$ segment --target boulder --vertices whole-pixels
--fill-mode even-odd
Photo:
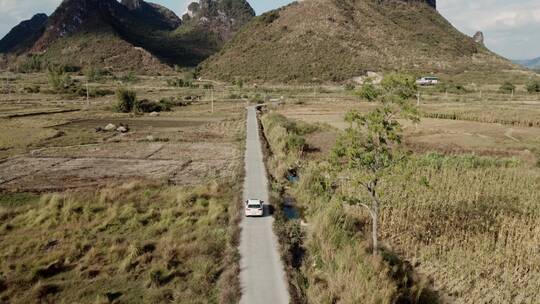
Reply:
[[[103,128],[103,130],[108,131],[113,131],[117,129],[117,126],[111,123],[109,124]]]

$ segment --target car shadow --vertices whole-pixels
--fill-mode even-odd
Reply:
[[[274,215],[275,209],[273,205],[264,204],[263,209],[263,217],[270,217]]]

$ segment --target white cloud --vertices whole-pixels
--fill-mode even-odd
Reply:
[[[34,15],[38,13],[46,13],[49,15],[58,6],[61,1],[59,0],[41,0],[37,1],[33,0],[0,0],[0,37],[3,37],[13,27],[22,21],[29,19]]]
[[[465,33],[471,35],[476,31],[480,30],[484,32],[487,46],[504,56],[511,58],[530,58],[540,56],[540,3],[536,0],[516,0],[512,1],[492,0],[478,0],[474,1],[466,0],[440,0],[438,3],[438,8],[442,15],[448,19],[459,29]]]

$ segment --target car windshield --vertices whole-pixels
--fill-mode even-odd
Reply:
[[[250,204],[249,203],[248,208],[252,209],[256,209],[261,208],[261,205],[259,204]]]

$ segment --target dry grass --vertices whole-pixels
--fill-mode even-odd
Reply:
[[[15,75],[10,85],[15,89],[9,94],[0,94],[0,110],[5,114],[28,114],[56,109],[79,107],[85,109],[79,112],[0,119],[0,126],[4,131],[0,137],[0,185],[4,192],[0,191],[0,292],[0,303],[162,303],[171,301],[185,303],[237,303],[239,295],[237,246],[241,179],[241,145],[244,135],[243,104],[216,99],[214,114],[210,112],[210,104],[205,101],[208,90],[190,88],[182,89],[166,87],[164,77],[137,77],[138,81],[128,84],[144,98],[158,100],[162,97],[201,96],[201,100],[188,107],[177,108],[158,117],[121,115],[110,112],[114,96],[92,98],[88,110],[84,98],[50,94],[44,74]],[[127,134],[96,132],[95,128],[111,123],[128,123],[131,130]],[[108,76],[102,83],[91,83],[90,86],[111,89],[124,85]],[[21,88],[29,84],[41,84],[42,92],[31,94],[22,92]],[[32,189],[36,194],[24,193],[22,189]]]
[[[137,182],[117,185],[93,191],[73,191],[44,195],[39,199],[30,198],[15,205],[2,203],[0,214],[3,223],[0,238],[3,245],[0,254],[3,260],[0,272],[7,289],[2,294],[3,301],[17,303],[66,301],[72,303],[89,303],[110,298],[113,293],[118,296],[118,303],[161,303],[165,301],[180,301],[184,303],[233,303],[238,298],[236,258],[234,249],[237,219],[237,185],[226,182],[188,188],[163,186],[158,184],[142,184]],[[222,278],[226,278],[226,283],[217,284]]]
[[[348,210],[337,200],[329,201],[330,186],[321,184],[320,180],[310,178],[310,174],[301,174],[300,184],[296,187],[287,183],[285,178],[289,172],[295,172],[302,164],[302,157],[312,153],[308,144],[304,144],[303,149],[291,151],[288,147],[292,139],[314,133],[324,128],[286,119],[285,117],[272,113],[263,116],[261,120],[272,154],[268,162],[269,169],[274,179],[274,190],[276,195],[283,195],[285,191],[291,191],[303,210],[303,220],[307,220],[309,224],[307,229],[302,228],[299,220],[286,220],[280,210],[277,211],[276,230],[282,244],[284,258],[289,264],[289,278],[294,296],[294,303],[392,303],[403,301],[407,303],[430,303],[433,298],[425,280],[416,274],[410,266],[390,254],[384,258],[370,256],[369,245],[362,235],[356,233],[359,221],[349,214]],[[283,207],[281,203],[277,203],[278,208]],[[283,198],[274,198],[278,201]]]
[[[422,110],[427,113],[452,113],[459,111],[466,114],[450,119],[423,118],[419,125],[405,124],[405,141],[409,149],[418,153],[424,153],[432,151],[448,154],[459,154],[466,153],[498,157],[516,157],[533,165],[537,163],[540,150],[540,133],[538,127],[519,126],[529,121],[536,121],[536,106],[530,105],[514,106],[510,103],[496,107],[492,106],[473,104],[431,103],[422,106]],[[373,107],[370,103],[358,102],[335,102],[331,104],[316,102],[309,102],[301,105],[288,105],[280,107],[277,111],[289,118],[300,120],[310,123],[323,123],[342,130],[348,126],[344,119],[344,115],[348,110],[355,109],[366,111]],[[494,123],[501,120],[514,121],[518,125]],[[508,107],[513,107],[513,111],[505,111]],[[328,140],[321,136],[321,140]],[[492,123],[481,121],[494,121]]]
[[[540,296],[540,263],[533,257],[539,253],[540,201],[540,173],[537,169],[509,168],[492,165],[467,167],[467,161],[463,158],[454,164],[422,165],[413,163],[396,172],[394,178],[384,185],[385,201],[389,202],[382,214],[382,225],[383,237],[390,246],[418,265],[418,269],[434,279],[438,289],[444,292],[457,303],[534,303]]]
[[[382,186],[384,207],[381,212],[381,238],[385,247],[382,261],[369,255],[370,218],[362,208],[344,206],[339,197],[353,195],[362,200],[370,200],[366,195],[344,181],[338,182],[330,180],[324,154],[314,153],[293,162],[301,167],[299,184],[289,184],[308,225],[305,243],[306,257],[299,271],[304,281],[302,286],[308,303],[393,303],[399,299],[411,303],[534,303],[540,296],[540,265],[534,257],[539,253],[540,201],[540,171],[514,159],[500,159],[469,155],[447,156],[435,154],[413,156],[412,160],[396,168]],[[403,278],[410,280],[404,284]]]

